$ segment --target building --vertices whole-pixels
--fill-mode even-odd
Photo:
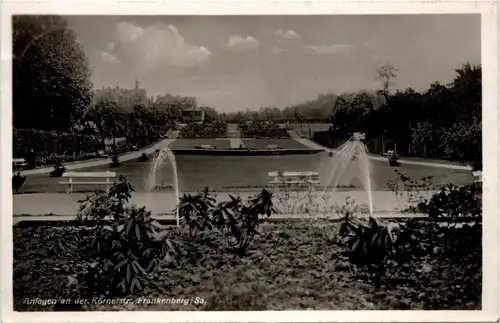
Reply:
[[[190,107],[192,108],[186,108],[181,111],[181,117],[183,122],[185,123],[192,122],[199,123],[203,123],[205,119],[205,114],[203,113],[205,112],[200,109],[195,107]]]
[[[144,105],[148,104],[149,99],[145,89],[139,87],[139,82],[137,79],[135,82],[135,88],[132,89],[120,88],[117,81],[115,88],[109,87],[105,88],[104,86],[99,90],[95,90],[94,100],[97,101],[101,99],[107,101],[111,101],[115,102],[120,105],[125,106]]]

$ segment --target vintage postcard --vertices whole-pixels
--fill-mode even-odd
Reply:
[[[6,2],[2,7],[2,320],[6,322],[385,322],[492,322],[498,319],[498,231],[498,168],[498,5],[494,2],[453,1],[449,2],[235,2],[103,3],[69,2]]]

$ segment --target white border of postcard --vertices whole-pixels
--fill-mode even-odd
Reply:
[[[498,70],[498,3],[494,1],[379,1],[309,1],[279,2],[259,1],[226,1],[194,2],[162,1],[133,3],[133,1],[52,1],[29,2],[20,0],[16,2],[3,2],[1,7],[2,57],[2,118],[1,123],[2,169],[1,194],[2,260],[2,321],[7,322],[288,322],[377,322],[384,321],[407,322],[434,322],[438,321],[463,322],[492,322],[498,320],[499,294],[498,248],[499,216],[498,171],[499,167],[498,152],[499,126],[498,103],[499,75]],[[279,311],[227,312],[151,312],[81,312],[75,313],[13,312],[12,291],[12,198],[10,185],[12,152],[11,95],[11,15],[16,14],[43,14],[79,15],[144,15],[215,15],[219,14],[262,15],[284,14],[295,15],[320,14],[396,14],[471,13],[481,14],[483,95],[483,170],[485,175],[483,179],[484,191],[483,200],[484,220],[483,247],[483,309],[479,311]]]

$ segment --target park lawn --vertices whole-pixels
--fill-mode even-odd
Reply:
[[[84,310],[288,310],[301,310],[308,309],[323,310],[452,309],[471,310],[481,308],[481,264],[467,264],[477,269],[472,278],[455,274],[461,268],[445,262],[439,265],[449,271],[445,277],[440,271],[417,275],[412,279],[394,285],[388,281],[378,288],[369,283],[351,264],[338,245],[327,242],[318,226],[311,223],[282,223],[262,226],[262,235],[257,236],[246,257],[240,257],[226,249],[219,235],[211,233],[193,241],[188,240],[185,230],[172,228],[171,237],[183,246],[183,253],[174,266],[161,266],[144,286],[144,290],[138,295],[124,295],[132,300],[137,300],[138,296],[149,298],[183,298],[198,297],[204,300],[204,304],[176,305],[148,305],[144,304],[122,305],[91,305]],[[79,242],[91,240],[90,231],[82,227],[33,227],[29,228],[14,228],[14,311],[51,310],[49,306],[34,306],[23,304],[25,298],[68,298],[67,276],[76,272],[82,251]],[[450,291],[450,287],[461,284],[463,288]],[[70,295],[74,298],[86,295]],[[415,268],[421,265],[415,261]],[[339,228],[330,227],[332,231]]]
[[[172,150],[181,149],[195,149],[195,147],[203,145],[210,145],[219,149],[231,149],[230,140],[224,139],[209,139],[202,138],[198,139],[176,139],[171,145]]]
[[[293,139],[258,139],[250,140],[242,139],[243,144],[245,148],[252,149],[265,149],[269,145],[277,145],[282,148],[287,149],[311,149],[304,145]]]
[[[243,186],[262,187],[268,183],[268,172],[275,171],[319,171],[320,176],[328,176],[329,170],[333,168],[332,159],[324,152],[311,155],[255,156],[210,156],[180,155],[176,156],[180,191],[197,191],[208,185],[213,190],[221,190]],[[372,190],[377,191],[391,190],[387,183],[397,178],[396,169],[414,179],[418,179],[424,176],[433,176],[435,185],[443,185],[451,183],[461,185],[474,181],[471,171],[438,168],[434,167],[402,164],[398,167],[389,167],[388,162],[372,160],[371,165]],[[81,169],[77,171],[103,171],[110,170],[126,176],[136,191],[144,191],[145,184],[149,173],[150,162],[129,161],[123,163],[119,168],[111,168],[107,165]],[[20,193],[48,193],[65,192],[65,186],[57,184],[64,178],[52,178],[47,174],[28,176]],[[157,182],[172,183],[172,169],[170,165],[165,165],[157,175]],[[87,192],[102,188],[98,186],[88,185],[84,187],[75,185],[75,192]],[[361,189],[360,183],[355,180],[353,190]]]

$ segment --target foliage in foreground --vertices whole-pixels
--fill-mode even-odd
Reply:
[[[453,295],[467,294],[469,300],[481,295],[482,224],[481,183],[475,183],[457,187],[450,185],[444,187],[428,199],[423,199],[412,210],[429,214],[428,219],[413,219],[381,223],[370,217],[367,224],[347,213],[341,225],[340,234],[352,263],[361,270],[362,275],[375,284],[376,288],[384,288],[388,286],[413,290],[415,285],[428,286],[429,295],[424,291],[412,295],[411,300],[427,298],[429,308],[439,307],[443,303],[453,302],[464,305],[467,301],[456,299],[452,301]],[[443,281],[453,281],[449,288],[450,294],[438,295],[430,293]],[[403,182],[411,182],[413,187],[424,187],[423,183],[417,185],[408,178],[400,174]],[[463,223],[464,218],[471,221]],[[424,182],[430,178],[423,178]]]
[[[93,304],[88,310],[158,310],[162,311],[179,310],[392,310],[400,309],[423,310],[478,310],[481,305],[481,267],[480,254],[463,258],[443,256],[440,239],[425,237],[425,230],[417,238],[422,238],[423,247],[430,250],[429,240],[435,241],[438,249],[431,253],[426,251],[427,259],[418,255],[409,266],[401,266],[399,270],[390,270],[391,276],[383,279],[378,289],[364,277],[366,273],[351,263],[343,248],[324,239],[319,228],[312,223],[287,223],[262,226],[262,234],[257,235],[246,257],[242,257],[230,252],[223,252],[223,237],[208,232],[199,234],[196,239],[191,238],[186,230],[178,231],[173,228],[168,229],[183,246],[175,266],[160,265],[145,281],[140,296],[151,299],[161,295],[184,298],[188,295],[195,295],[205,299],[205,304],[191,304],[157,305],[135,304],[131,307]],[[30,306],[22,301],[26,298],[52,298],[63,297],[66,292],[66,274],[75,271],[80,262],[77,258],[81,252],[79,248],[81,237],[88,237],[92,240],[93,233],[82,227],[34,227],[14,229],[14,301],[16,310],[52,310],[47,306]],[[480,245],[480,236],[471,236],[467,247]],[[330,223],[323,229],[332,231],[338,230],[339,224]],[[85,298],[82,290],[72,297]],[[443,234],[449,234],[451,228],[443,228]]]
[[[196,195],[185,194],[182,198],[178,207],[180,217],[188,228],[191,236],[194,237],[200,232],[207,230],[216,229],[225,236],[230,247],[236,252],[241,255],[246,254],[247,250],[258,231],[260,225],[263,221],[263,217],[269,217],[274,211],[272,199],[272,194],[264,188],[259,194],[245,202],[239,197],[230,195],[230,200],[221,202],[217,204],[215,195],[207,187]]]
[[[60,228],[41,228],[58,234],[45,244],[45,233],[37,234],[37,229],[27,229],[29,240],[21,233],[22,246],[17,245],[15,251],[15,286],[17,307],[27,308],[20,304],[19,295],[82,298],[96,295],[111,297],[118,295],[131,297],[139,291],[147,297],[194,294],[205,297],[207,303],[199,306],[204,310],[322,309],[478,309],[481,303],[482,247],[482,229],[480,221],[470,225],[441,225],[443,219],[407,220],[397,224],[369,218],[367,222],[355,217],[356,207],[347,202],[339,211],[345,216],[340,222],[325,222],[323,226],[314,226],[315,221],[281,225],[261,226],[262,218],[272,211],[271,194],[265,191],[245,203],[237,197],[218,203],[208,188],[196,195],[186,195],[179,206],[186,227],[182,229],[163,229],[144,208],[126,207],[132,189],[124,178],[107,192],[99,192],[82,201],[80,215],[82,221],[93,220],[90,230],[76,230],[69,239],[64,238],[73,228],[60,234]],[[35,254],[41,269],[35,273],[28,266],[34,263],[28,253]],[[60,283],[62,273],[68,273],[70,278],[67,287]],[[40,291],[27,290],[34,282],[42,282]],[[92,306],[94,310],[110,309],[104,306]],[[325,232],[339,232],[326,239]],[[449,194],[450,199],[460,198],[460,194]],[[175,242],[167,238],[170,233],[175,234]],[[263,301],[250,300],[248,293]],[[227,244],[237,253],[227,252]],[[39,257],[53,261],[47,265]],[[52,286],[45,281],[60,282]],[[34,239],[39,246],[29,244]],[[147,309],[167,309],[153,306]],[[134,305],[138,310],[145,307]]]
[[[127,207],[126,204],[129,200],[132,189],[129,183],[122,176],[121,181],[117,183],[106,192],[98,192],[81,201],[78,218],[83,221],[94,221],[93,231],[94,236],[89,248],[85,262],[87,287],[92,293],[107,294],[133,293],[141,290],[146,276],[155,270],[160,261],[177,253],[177,248],[171,240],[167,239],[161,225],[151,218],[151,213],[143,207],[139,208],[135,206]]]

